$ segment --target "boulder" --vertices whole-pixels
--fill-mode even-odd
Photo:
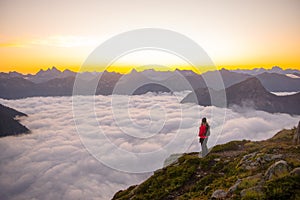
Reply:
[[[263,153],[259,154],[256,157],[256,161],[261,164],[264,164],[273,160],[278,160],[283,158],[283,155],[281,154],[261,154]]]
[[[290,173],[292,175],[297,176],[295,175],[300,175],[300,167],[296,167],[298,168],[294,168]]]
[[[281,177],[288,174],[289,172],[289,167],[286,161],[282,160],[276,162],[268,168],[265,174],[265,179],[268,180],[279,177]]]
[[[237,167],[240,167],[244,169],[251,170],[253,166],[255,168],[253,164],[252,165],[252,166],[249,165],[253,162],[253,158],[256,156],[257,152],[253,152],[255,153],[251,153],[244,156],[243,157],[238,164]]]
[[[228,194],[233,194],[238,188],[238,187],[242,181],[242,179],[238,179],[235,184],[228,189]]]
[[[227,192],[221,189],[217,189],[219,190],[214,191],[211,197],[211,199],[225,199],[227,195]]]

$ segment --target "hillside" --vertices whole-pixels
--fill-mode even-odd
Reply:
[[[205,158],[198,158],[198,153],[192,153],[186,154],[181,157],[174,163],[162,169],[158,170],[148,179],[139,185],[132,186],[125,190],[117,192],[113,198],[114,200],[129,199],[135,200],[140,199],[162,199],[166,200],[177,199],[192,199],[196,200],[201,199],[300,199],[300,146],[293,143],[295,128],[290,130],[283,130],[279,132],[272,138],[264,141],[254,142],[245,140],[241,141],[234,141],[221,145],[216,145]]]
[[[28,116],[25,114],[8,107],[4,106],[0,104],[0,137],[8,136],[12,135],[16,135],[26,133],[30,132],[29,131],[26,127],[19,123],[19,121],[15,119],[15,117],[20,116]]]
[[[300,93],[292,95],[286,96],[277,96],[267,91],[261,83],[257,78],[253,77],[241,82],[231,86],[225,89],[226,95],[226,99],[227,107],[237,105],[243,107],[247,107],[272,113],[278,113],[276,112],[294,114],[300,115]],[[191,93],[184,98],[180,103],[196,103],[203,106],[211,106],[211,96],[213,95],[218,101],[222,102],[222,97],[219,92],[211,89],[210,91],[206,88],[200,88]]]

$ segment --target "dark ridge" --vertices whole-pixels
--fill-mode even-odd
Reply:
[[[17,135],[21,134],[28,133],[30,132],[28,128],[19,123],[19,121],[15,119],[16,117],[27,116],[27,115],[23,113],[8,107],[4,106],[0,104],[0,137],[10,136],[13,135]]]
[[[154,83],[149,83],[151,84],[146,84],[136,89],[133,93],[133,95],[138,95],[145,94],[149,92],[153,92],[157,93],[164,92],[172,92],[168,88],[162,85]]]
[[[236,105],[241,107],[245,107],[264,111],[272,113],[276,113],[278,112],[282,113],[295,114],[300,115],[300,93],[292,95],[286,96],[277,96],[269,92],[265,89],[261,83],[257,78],[253,77],[229,87],[225,89],[226,95],[226,103],[227,107],[230,107]],[[224,101],[223,97],[220,95],[221,91],[210,90],[203,88],[201,88],[190,94],[185,97],[180,103],[195,103],[199,105],[206,106],[212,106],[210,105],[219,106],[218,103]],[[215,103],[211,103],[211,95],[218,101]]]

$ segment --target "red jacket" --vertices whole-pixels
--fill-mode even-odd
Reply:
[[[207,127],[205,124],[201,124],[201,126],[199,128],[199,137],[202,138],[207,138],[207,136],[205,136]]]

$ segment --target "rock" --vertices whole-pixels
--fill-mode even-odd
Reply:
[[[228,189],[228,192],[229,194],[233,194],[234,192],[234,190],[235,192],[242,181],[242,179],[238,179],[235,184]]]
[[[242,167],[243,169],[250,170],[256,168],[256,164],[254,165],[253,163],[250,167],[250,165],[253,161],[253,158],[256,156],[257,152],[253,152],[255,153],[251,153],[246,155],[242,158],[237,166],[238,167]]]
[[[249,159],[254,157],[257,153],[258,152],[253,152],[255,153],[251,153],[246,155],[242,158],[242,162],[243,161],[249,160]]]
[[[215,157],[214,161],[218,162],[222,160],[220,158],[216,158]]]
[[[253,152],[255,153],[248,154],[243,157],[239,163],[237,167],[242,167],[243,169],[250,170],[255,170],[265,164],[274,160],[282,159],[284,155],[280,154],[268,154]]]
[[[289,173],[289,167],[286,161],[282,160],[281,160],[279,161],[278,161],[272,165],[268,168],[265,174],[265,179],[268,180],[278,177],[281,177]]]
[[[295,145],[300,144],[300,122],[299,120],[298,126],[295,132],[293,139],[294,144],[297,144]]]
[[[206,193],[210,190],[210,186],[206,186],[204,189],[204,193]]]
[[[259,154],[256,156],[256,160],[260,165],[261,163],[261,165],[271,161],[274,160],[282,159],[283,157],[283,155],[281,154],[261,154],[263,153]]]
[[[227,192],[223,191],[225,190],[219,189],[215,191],[214,191],[211,197],[211,199],[225,199],[227,195]]]
[[[277,155],[273,155],[271,158],[271,160],[279,159],[283,158],[283,155],[281,154],[275,154]]]
[[[298,168],[294,168],[290,173],[292,175],[297,176],[295,175],[300,175],[300,167],[296,167]]]

